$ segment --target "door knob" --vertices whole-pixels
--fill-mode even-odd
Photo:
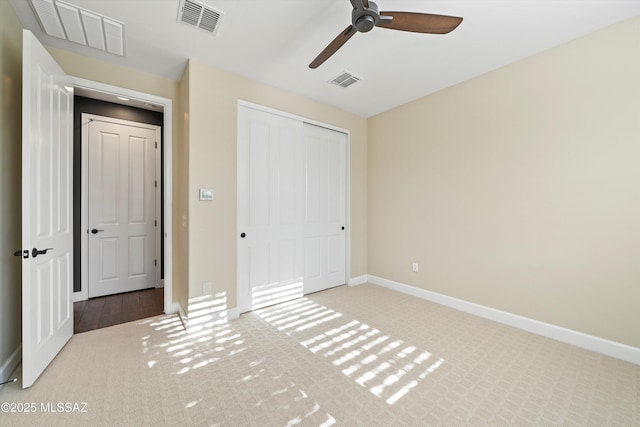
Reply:
[[[93,234],[97,234],[98,232],[102,232],[105,230],[101,229],[95,229],[95,228],[91,230],[92,235]]]
[[[246,236],[246,235],[244,232],[240,234],[241,239],[242,238],[245,238]]]
[[[48,250],[53,250],[53,248],[47,248],[43,250],[38,250],[37,248],[33,248],[32,253],[32,257],[36,259],[37,255],[41,255],[46,254]]]

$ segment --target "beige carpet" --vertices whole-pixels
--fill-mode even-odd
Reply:
[[[35,403],[37,413],[17,414],[0,413],[0,425],[57,426],[79,425],[112,426],[168,425],[175,426],[240,425],[271,426],[299,425],[390,426],[413,425],[571,426],[640,425],[640,366],[603,356],[369,284],[353,288],[342,287],[250,313],[228,323],[204,316],[206,327],[186,334],[176,316],[162,316],[75,335],[34,386],[24,391],[14,382],[0,391],[0,402]],[[41,412],[48,408],[82,410],[86,412]]]

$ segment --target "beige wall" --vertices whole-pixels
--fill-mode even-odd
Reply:
[[[178,103],[178,82],[161,76],[95,59],[68,51],[49,46],[44,46],[63,69],[69,75],[136,91],[172,99],[177,106]],[[178,119],[174,107],[174,122]]]
[[[347,129],[351,132],[350,148],[351,262],[350,277],[356,277],[367,273],[366,254],[366,149],[367,132],[365,119],[328,106],[218,69],[195,61],[190,61],[190,89],[189,212],[189,253],[190,298],[201,296],[203,282],[212,282],[214,294],[226,293],[228,307],[236,307],[236,228],[236,175],[237,103],[239,99],[259,104]],[[198,201],[198,188],[214,188],[214,202],[202,202]]]
[[[640,171],[640,17],[609,28],[371,118],[368,124],[369,274],[382,277],[640,348]],[[412,261],[420,264],[420,273],[411,272]]]
[[[184,314],[187,314],[189,295],[189,272],[188,268],[189,256],[188,222],[189,212],[188,188],[189,146],[189,96],[190,86],[189,65],[187,64],[180,81],[178,90],[179,100],[179,131],[181,132],[180,143],[174,146],[173,167],[174,171],[173,205],[174,225],[173,258],[174,282],[179,284],[178,288],[174,283],[174,301],[179,302],[182,307]]]
[[[7,0],[0,0],[0,70],[2,77],[0,88],[0,199],[2,203],[0,210],[0,368],[21,345],[21,259],[13,257],[13,252],[21,248],[21,113],[22,99],[21,95],[22,71],[22,27],[12,8]],[[12,372],[4,372],[5,376]],[[0,377],[0,381],[7,378]]]
[[[180,222],[180,211],[176,204],[181,198],[187,182],[184,158],[186,151],[183,140],[182,127],[184,120],[184,111],[180,108],[186,106],[186,101],[180,98],[179,89],[180,83],[163,77],[129,68],[94,59],[52,47],[46,48],[62,68],[69,75],[111,85],[171,99],[173,103],[173,149],[172,156],[179,160],[173,162],[173,186],[174,210],[172,231],[178,245],[184,244],[186,233]],[[183,251],[174,255],[173,266],[173,301],[182,303],[185,310],[188,291],[188,285],[185,279],[187,254]]]

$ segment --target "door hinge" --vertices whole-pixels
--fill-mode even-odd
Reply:
[[[156,150],[158,148],[158,144],[156,140],[155,145]]]
[[[157,186],[157,180],[155,180],[154,184],[157,189],[158,184]]]
[[[154,220],[155,226],[156,228],[158,224],[157,225],[157,220]]]
[[[157,260],[154,260],[154,266],[157,266]]]

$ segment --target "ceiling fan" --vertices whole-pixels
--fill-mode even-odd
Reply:
[[[462,21],[461,17],[409,12],[389,12],[385,11],[379,12],[377,4],[368,0],[350,0],[353,7],[352,16],[352,23],[342,32],[309,64],[310,68],[315,69],[327,60],[357,32],[369,32],[374,26],[378,27],[411,32],[434,34],[446,34],[455,29]]]

